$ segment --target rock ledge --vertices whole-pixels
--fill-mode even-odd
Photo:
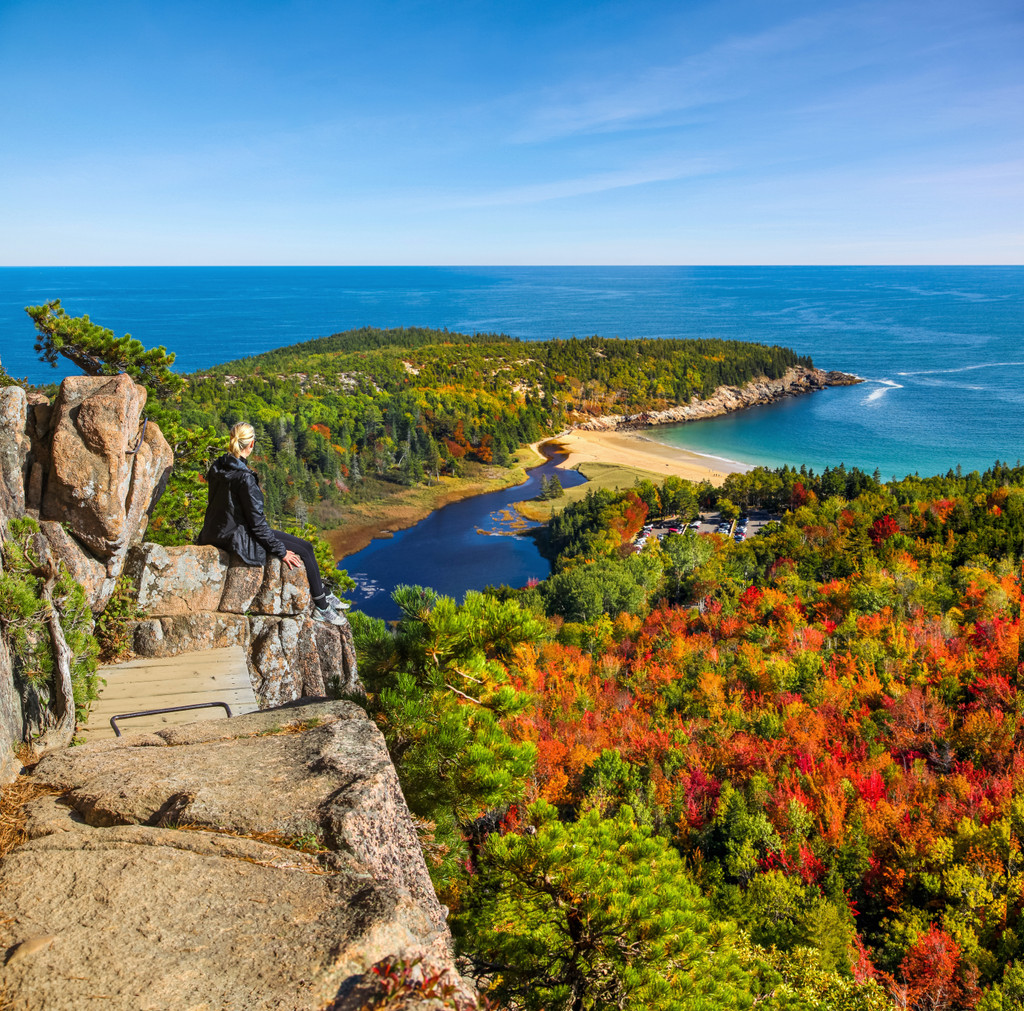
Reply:
[[[383,958],[423,958],[426,964],[453,972],[445,914],[433,891],[412,822],[381,735],[362,709],[348,702],[320,702],[141,734],[48,754],[30,774],[35,784],[52,791],[26,807],[28,839],[0,865],[0,934],[9,954],[0,985],[32,1011],[77,1011],[100,998],[109,1011],[221,1011],[303,1011],[325,1007],[357,1011],[369,968]]]

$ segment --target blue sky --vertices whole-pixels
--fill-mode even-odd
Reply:
[[[1021,263],[1024,239],[1024,7],[1016,0],[689,2],[319,2],[59,2],[0,0],[0,262],[4,265],[213,264],[682,264]]]

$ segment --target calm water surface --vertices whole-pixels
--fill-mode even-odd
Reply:
[[[402,584],[422,584],[461,601],[467,590],[482,590],[488,585],[524,586],[531,579],[545,579],[550,573],[549,563],[540,555],[532,537],[513,535],[521,522],[512,504],[536,497],[542,477],[551,475],[562,455],[530,470],[525,484],[453,503],[435,512],[415,526],[395,533],[391,538],[375,540],[363,550],[345,558],[341,564],[358,585],[350,595],[355,607],[376,618],[397,618],[399,613],[390,596],[396,586]],[[556,471],[565,488],[584,482],[583,477],[574,471]]]

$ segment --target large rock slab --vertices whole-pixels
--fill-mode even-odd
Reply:
[[[128,535],[123,537],[114,554],[123,556],[132,542],[140,537],[147,525],[155,502],[165,487],[166,478],[174,462],[173,451],[156,423],[147,421],[138,444],[133,449],[133,461],[128,495],[125,504],[125,529]],[[118,560],[118,572],[121,564]]]
[[[124,569],[137,585],[137,601],[152,617],[160,617],[217,610],[238,614],[246,613],[292,617],[302,615],[310,610],[311,598],[304,568],[287,569],[276,559],[270,559],[265,567],[245,566],[237,557],[215,547],[191,545],[168,547],[145,541],[131,549]]]
[[[301,698],[343,694],[363,695],[363,687],[358,677],[352,633],[347,623],[341,626],[315,621],[308,617],[292,618],[252,615],[248,617],[250,642],[248,656],[250,676],[261,707],[276,706]]]
[[[244,616],[215,611],[147,619],[132,623],[131,630],[132,651],[138,656],[153,658],[169,657],[205,649],[215,649],[238,645],[246,646],[249,640],[248,623]]]
[[[232,613],[243,614],[249,610],[254,598],[262,586],[264,575],[264,567],[248,566],[243,564],[238,556],[232,554],[225,578],[224,588],[220,603],[219,610]]]
[[[4,481],[0,479],[0,545],[7,539],[7,525],[10,520],[18,517],[22,514],[14,498],[8,490]]]
[[[20,695],[15,684],[10,654],[5,640],[0,635],[0,783],[10,782],[20,771],[21,765],[15,756],[15,748],[21,744],[23,739],[23,721]]]
[[[102,561],[123,553],[139,531],[151,503],[154,490],[174,457],[157,425],[149,421],[140,444],[136,445],[146,391],[125,375],[109,377],[70,377],[64,380],[52,409],[49,469],[41,509],[41,517],[67,523],[73,535]]]
[[[328,694],[334,697],[340,694],[364,694],[364,689],[358,675],[353,633],[349,624],[340,626],[314,621],[313,634],[320,670],[324,683],[324,691],[314,691],[312,683],[304,682],[306,695]]]
[[[370,966],[384,958],[422,958],[438,968],[450,967],[448,931],[429,880],[414,828],[380,734],[358,706],[337,702],[291,708],[92,744],[47,756],[32,773],[34,782],[61,795],[36,799],[28,809],[28,841],[11,853],[0,868],[0,944],[15,950],[0,974],[0,985],[29,1009],[76,1011],[99,999],[109,1011],[243,1009],[258,1011],[313,1011],[333,1001],[346,1008]]]
[[[94,614],[98,614],[106,605],[116,586],[116,576],[109,576],[107,565],[101,562],[73,538],[62,524],[52,519],[40,522],[40,528],[50,547],[52,556],[65,565],[74,579],[82,586]]]
[[[285,567],[279,559],[271,557],[267,560],[261,585],[248,609],[253,614],[290,616],[303,614],[309,610],[311,602],[309,587],[304,568],[300,566],[292,569]]]
[[[70,523],[77,538],[104,560],[124,541],[125,509],[133,461],[127,454],[137,433],[147,392],[125,375],[110,377],[69,377],[62,382],[53,410],[50,470],[42,505],[42,517]]]
[[[213,546],[183,546],[171,547],[148,542],[130,549],[124,571],[135,582],[138,605],[154,618],[198,613],[218,610],[228,569],[228,554]]]
[[[312,618],[301,619],[254,616],[249,619],[250,643],[248,654],[250,676],[261,707],[273,707],[298,699],[308,694],[322,694],[323,680],[315,647],[310,648],[313,639]],[[315,690],[309,693],[303,690],[307,675]],[[316,661],[316,670],[307,670],[314,657]]]
[[[45,476],[48,470],[50,458],[50,438],[49,429],[52,409],[47,397],[39,392],[28,393],[27,432],[32,443],[26,465],[26,478],[25,501],[26,509],[38,514],[41,504]]]

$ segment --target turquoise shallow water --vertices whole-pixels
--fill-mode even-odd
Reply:
[[[858,387],[832,390],[706,422],[651,430],[653,438],[746,463],[833,465],[842,462],[891,475],[944,471],[959,464],[968,470],[1024,456],[1024,267],[780,267],[260,268],[241,268],[0,268],[0,359],[9,372],[41,382],[60,376],[34,359],[26,306],[59,296],[72,314],[89,313],[96,322],[176,351],[183,371],[357,326],[424,325],[466,331],[498,330],[526,339],[578,336],[717,337],[782,344],[813,357],[819,366],[858,373],[869,381]]]
[[[812,355],[818,365],[855,373],[866,380],[862,385],[791,399],[719,419],[652,430],[649,434],[660,441],[744,463],[830,465],[843,463],[897,477],[909,472],[936,473],[961,465],[967,470],[987,467],[997,458],[1014,462],[1021,456],[1024,415],[1024,272],[1019,268],[839,268],[829,271],[789,271],[783,287],[774,271],[745,275],[742,300],[747,318],[760,321],[762,337]]]

